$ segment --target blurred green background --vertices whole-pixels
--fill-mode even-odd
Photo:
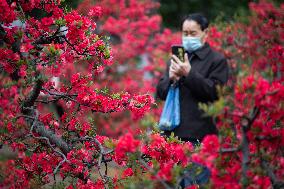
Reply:
[[[161,15],[163,19],[163,26],[170,28],[174,30],[179,30],[181,26],[181,21],[184,16],[190,13],[196,12],[200,12],[204,14],[209,20],[212,23],[220,21],[227,22],[233,21],[237,19],[245,18],[249,14],[248,7],[249,2],[260,2],[256,0],[152,0],[155,1],[160,2],[161,5],[158,11]],[[84,0],[65,0],[62,5],[65,6],[69,9],[71,8],[75,8]],[[284,0],[266,0],[276,4],[277,5],[284,1]],[[93,1],[96,2],[96,0]]]

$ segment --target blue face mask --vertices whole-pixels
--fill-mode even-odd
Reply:
[[[187,51],[192,52],[198,49],[203,46],[203,45],[199,37],[187,37],[183,36],[182,38],[182,42],[184,47]]]

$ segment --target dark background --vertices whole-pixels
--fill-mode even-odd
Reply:
[[[234,17],[240,16],[244,16],[248,14],[248,0],[161,0],[161,6],[159,11],[163,18],[163,25],[170,28],[175,29],[180,29],[181,25],[181,21],[184,16],[188,14],[196,12],[200,12],[204,14],[210,21],[218,20],[229,21],[234,19]]]
[[[174,30],[179,30],[181,26],[181,21],[184,16],[190,13],[199,12],[203,13],[207,17],[211,23],[218,22],[222,21],[227,22],[233,21],[239,19],[245,19],[249,13],[249,9],[248,6],[249,2],[259,2],[256,0],[152,0],[160,2],[161,6],[158,11],[161,15],[163,19],[163,26],[170,28]],[[71,8],[75,8],[84,0],[65,0],[62,5],[65,6],[69,9]],[[268,2],[272,2],[278,5],[282,2],[284,2],[284,0],[267,0]],[[96,0],[93,1],[96,2]]]
[[[203,13],[209,20],[210,22],[214,22],[223,21],[228,22],[233,21],[239,19],[245,19],[249,13],[249,8],[248,6],[249,2],[259,2],[256,0],[160,0],[161,6],[159,11],[163,18],[163,25],[170,28],[175,29],[180,29],[181,25],[181,21],[184,16],[190,13],[199,12]],[[284,0],[267,0],[267,2],[271,2],[277,5],[284,2]]]

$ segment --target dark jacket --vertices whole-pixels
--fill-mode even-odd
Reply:
[[[211,102],[218,99],[216,88],[217,85],[224,85],[228,79],[228,67],[227,62],[223,55],[211,49],[208,43],[205,43],[205,45],[191,54],[189,54],[189,58],[191,66],[191,69],[189,73],[186,77],[182,77],[179,81],[180,93],[180,99],[181,121],[180,126],[169,132],[164,133],[169,136],[172,131],[173,133],[180,138],[191,138],[201,140],[208,134],[217,134],[217,130],[211,117],[204,117],[204,112],[198,108],[198,102]],[[169,76],[169,63],[167,69],[164,75],[160,80],[157,86],[157,97],[165,101],[171,83]]]

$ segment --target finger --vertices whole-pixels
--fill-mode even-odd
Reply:
[[[172,55],[172,59],[174,59],[174,61],[180,64],[181,63],[182,63],[176,55]]]
[[[188,54],[186,53],[185,52],[184,57],[185,62],[189,62]]]
[[[172,58],[171,60],[171,64],[172,66],[175,62]]]
[[[176,67],[171,65],[170,67],[170,71],[174,73],[176,72]]]
[[[174,62],[171,60],[170,70],[173,70],[174,68]]]
[[[170,70],[171,74],[176,75],[177,74],[177,70],[173,69]]]
[[[179,64],[177,63],[173,60],[171,60],[171,67],[176,70],[177,69],[179,68]]]
[[[172,66],[176,69],[180,69],[180,64],[174,61],[173,60]]]

